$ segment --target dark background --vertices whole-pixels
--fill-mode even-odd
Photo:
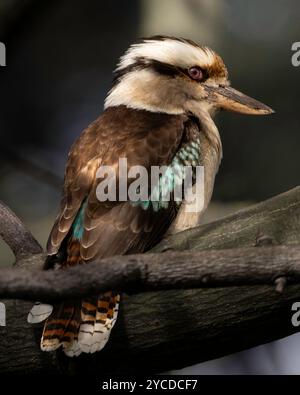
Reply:
[[[264,102],[276,110],[276,114],[270,117],[249,117],[226,113],[219,114],[217,120],[224,147],[224,159],[217,178],[213,202],[208,214],[208,220],[216,218],[253,202],[263,200],[298,185],[300,165],[299,155],[300,139],[299,89],[300,69],[291,65],[291,47],[293,42],[300,41],[300,3],[296,0],[253,0],[249,2],[238,0],[126,0],[105,1],[95,0],[0,0],[0,40],[7,46],[7,66],[0,69],[0,198],[22,217],[39,241],[44,244],[55,216],[60,194],[60,184],[69,147],[82,130],[101,113],[106,93],[110,86],[113,70],[119,57],[129,45],[139,37],[156,34],[168,34],[186,37],[212,47],[222,55],[228,67],[233,86]],[[12,256],[2,242],[0,248],[0,264],[7,265],[12,261]]]

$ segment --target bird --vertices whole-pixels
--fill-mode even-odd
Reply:
[[[153,166],[173,166],[180,170],[185,166],[205,166],[205,209],[210,201],[215,177],[223,155],[220,135],[213,118],[218,111],[223,110],[252,115],[266,115],[274,112],[270,107],[232,88],[227,69],[220,55],[208,47],[199,45],[193,40],[168,36],[154,36],[141,39],[130,46],[121,57],[113,74],[112,86],[106,97],[102,114],[86,128],[72,146],[67,159],[61,203],[59,211],[48,240],[44,270],[67,270],[72,266],[87,264],[93,260],[112,256],[146,252],[156,245],[173,227],[174,233],[199,222],[199,213],[187,220],[185,201],[174,201],[174,195],[168,202],[162,201],[160,193],[157,200],[146,199],[133,202],[129,200],[99,201],[96,190],[103,178],[97,177],[97,171],[106,165],[118,170],[120,158],[126,158],[129,167],[142,166],[150,171]],[[100,351],[107,344],[112,329],[116,322],[120,300],[119,293],[114,290],[79,300],[63,301],[53,305],[36,303],[28,314],[28,323],[45,322],[40,344],[43,351],[53,351],[60,348],[69,357]],[[169,192],[174,193],[176,176],[168,174]],[[163,176],[158,182],[166,182]]]

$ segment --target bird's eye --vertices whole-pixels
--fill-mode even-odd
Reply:
[[[191,78],[196,81],[202,81],[204,78],[204,73],[202,69],[198,66],[194,66],[188,69],[188,73],[190,77]]]

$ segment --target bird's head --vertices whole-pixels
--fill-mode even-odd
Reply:
[[[230,87],[227,70],[222,58],[209,48],[200,46],[192,41],[180,38],[155,36],[150,38],[144,39],[139,43],[132,45],[122,57],[115,71],[114,84],[106,99],[105,107],[125,105],[131,108],[174,114],[194,113],[200,111],[211,114],[220,109],[246,114],[261,115],[269,114],[274,111],[267,106]]]

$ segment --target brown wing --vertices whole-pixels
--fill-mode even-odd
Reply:
[[[128,161],[128,166],[141,165],[149,169],[153,165],[160,166],[169,164],[178,148],[183,135],[185,118],[186,117],[132,110],[120,105],[120,107],[107,109],[102,116],[85,130],[82,135],[73,146],[69,155],[65,176],[64,195],[62,202],[61,209],[49,238],[48,247],[48,254],[55,254],[69,231],[83,200],[87,199],[84,222],[84,231],[81,243],[81,255],[83,259],[88,260],[98,256],[102,257],[116,254],[143,251],[155,243],[168,228],[175,215],[175,209],[172,203],[168,209],[163,209],[156,213],[151,210],[144,211],[139,207],[134,207],[128,202],[100,203],[96,196],[96,190],[99,180],[95,177],[100,165],[116,166],[120,157],[126,157]]]
[[[56,219],[48,240],[47,247],[47,251],[50,256],[57,253],[62,242],[68,233],[83,201],[88,194],[92,184],[97,167],[100,165],[100,161],[107,147],[105,143],[100,144],[101,117],[91,124],[82,134],[73,145],[68,156],[65,174],[63,194],[59,213]]]

